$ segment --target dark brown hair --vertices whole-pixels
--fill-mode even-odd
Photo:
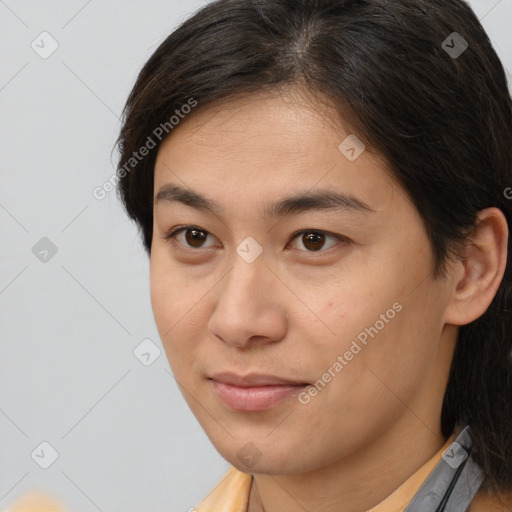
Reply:
[[[120,195],[128,213],[139,226],[147,253],[151,250],[153,223],[153,187],[155,159],[162,137],[156,137],[154,130],[166,124],[165,136],[172,133],[169,119],[193,98],[200,108],[235,95],[297,84],[328,99],[344,121],[369,149],[384,156],[396,181],[407,191],[423,220],[433,253],[433,277],[444,278],[446,261],[465,240],[480,210],[493,206],[500,208],[512,226],[512,202],[503,192],[512,185],[512,103],[503,66],[478,19],[463,0],[218,0],[205,6],[165,39],[142,69],[126,103],[118,147],[121,155],[118,170]],[[442,409],[442,432],[447,438],[455,429],[471,423],[475,456],[485,475],[484,488],[501,493],[512,487],[512,359],[511,262],[509,257],[501,286],[486,313],[471,324],[461,327]],[[149,136],[157,145],[145,158],[135,161],[132,155],[147,143]]]

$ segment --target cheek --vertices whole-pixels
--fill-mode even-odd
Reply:
[[[418,336],[418,317],[426,311],[410,298],[405,299],[398,280],[388,279],[388,286],[381,282],[378,287],[373,285],[376,281],[372,279],[366,280],[358,279],[351,283],[346,282],[328,292],[317,296],[316,322],[310,322],[305,316],[301,322],[302,337],[306,342],[303,354],[310,363],[316,378],[320,378],[329,371],[337,376],[331,380],[338,382],[332,386],[333,391],[340,386],[345,389],[352,389],[354,394],[364,393],[366,388],[382,387],[378,380],[378,375],[390,381],[410,378],[414,381],[414,375],[429,349],[425,344],[428,334],[425,330]],[[363,386],[361,380],[366,381]]]
[[[428,377],[436,361],[436,346],[439,335],[437,331],[435,313],[418,301],[409,300],[400,302],[394,301],[395,309],[384,308],[367,317],[367,321],[363,328],[356,327],[357,333],[349,339],[343,338],[344,351],[339,354],[343,359],[343,369],[333,388],[332,400],[343,403],[351,414],[356,414],[358,410],[366,409],[374,414],[387,414],[387,408],[397,411],[405,403],[411,403],[417,390]],[[350,396],[342,396],[343,391],[351,389]]]
[[[151,257],[150,276],[150,293],[152,310],[156,325],[163,345],[170,362],[174,357],[178,345],[176,341],[180,331],[183,327],[187,312],[186,303],[183,292],[183,286],[176,272],[172,272],[162,264],[155,252],[153,252]]]
[[[163,269],[158,257],[153,249],[150,262],[150,294],[153,313],[161,338],[170,327],[169,323],[174,314],[173,307],[176,303],[174,293],[176,293],[177,287],[171,285],[171,281],[170,277]]]
[[[150,264],[150,294],[152,307],[156,322],[161,335],[169,331],[178,322],[182,320],[187,313],[192,308],[189,304],[193,299],[194,286],[190,287],[190,281],[177,265],[172,265],[165,250],[157,244],[152,250]]]
[[[182,271],[176,266],[169,264],[168,258],[156,251],[152,251],[150,269],[150,292],[153,314],[162,344],[173,373],[180,382],[187,382],[192,374],[190,370],[198,365],[199,357],[199,346],[204,336],[204,327],[207,323],[208,298],[205,294],[211,286],[208,281],[195,280]]]
[[[310,309],[314,311],[314,322],[310,322],[306,316],[302,315],[303,328],[309,331],[311,339],[316,346],[323,345],[327,351],[339,353],[349,349],[351,342],[359,336],[362,341],[369,336],[365,331],[378,321],[381,328],[380,315],[389,311],[388,317],[396,316],[396,311],[392,309],[393,301],[393,293],[385,292],[376,297],[375,286],[364,286],[363,282],[359,280],[353,283],[345,282],[343,286],[338,286],[332,289],[324,288],[321,294],[312,295],[305,297],[304,302],[308,301],[313,305]],[[313,337],[313,329],[318,333]],[[393,320],[388,320],[390,324]]]

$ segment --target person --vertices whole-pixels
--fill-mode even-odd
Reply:
[[[129,217],[136,222],[149,257],[151,302],[157,328],[178,386],[200,425],[231,469],[194,510],[201,512],[392,511],[483,512],[512,510],[512,341],[510,236],[508,230],[512,217],[512,106],[505,71],[485,31],[468,4],[461,0],[216,0],[205,5],[170,34],[145,63],[126,102],[119,137],[118,192]]]

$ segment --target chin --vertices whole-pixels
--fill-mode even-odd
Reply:
[[[275,474],[299,474],[313,470],[323,464],[318,461],[310,461],[304,451],[295,446],[285,446],[283,440],[269,436],[266,440],[267,432],[260,438],[254,436],[252,441],[249,435],[233,439],[224,434],[220,443],[210,439],[221,456],[229,463],[240,471],[251,474],[262,474],[266,473]],[[276,446],[281,447],[277,451]]]

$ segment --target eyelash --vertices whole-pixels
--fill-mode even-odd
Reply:
[[[326,231],[315,229],[304,229],[294,233],[292,236],[290,242],[301,235],[308,233],[321,234],[329,236],[336,239],[341,242],[347,243],[351,241],[346,237]],[[197,226],[191,225],[182,225],[184,226],[179,226],[173,229],[165,235],[161,237],[169,242],[176,238],[176,235],[183,231],[191,230],[195,230],[211,235],[209,232]],[[336,244],[326,250],[312,251],[297,249],[301,252],[306,252],[312,254],[326,252],[339,244]],[[194,251],[199,251],[201,249],[184,246],[185,248]],[[210,249],[211,247],[205,248]]]

